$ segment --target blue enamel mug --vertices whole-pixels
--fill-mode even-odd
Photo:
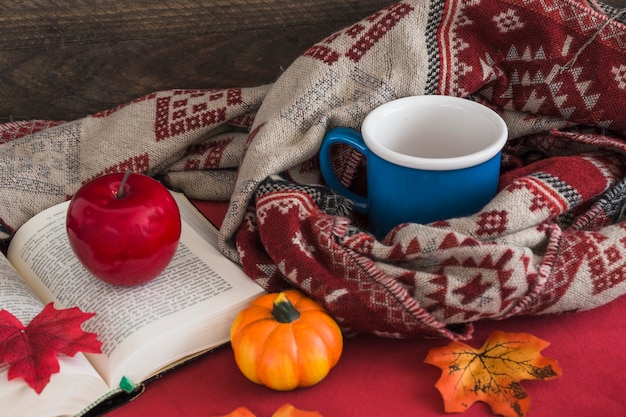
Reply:
[[[353,201],[356,210],[367,214],[370,230],[377,238],[383,238],[393,227],[406,222],[426,224],[435,221],[474,214],[483,208],[496,194],[500,169],[501,151],[508,138],[508,131],[504,120],[492,109],[471,100],[449,96],[425,95],[401,98],[384,104],[370,112],[363,121],[360,132],[344,127],[334,128],[326,134],[320,150],[321,173],[328,186],[336,192]],[[345,144],[353,147],[365,156],[367,168],[367,196],[358,195],[341,184],[331,164],[331,148],[338,144]]]

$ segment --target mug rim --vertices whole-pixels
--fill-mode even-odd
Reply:
[[[370,112],[363,121],[361,128],[363,139],[367,147],[378,156],[392,163],[407,167],[428,170],[451,170],[467,168],[484,163],[500,153],[508,138],[508,128],[501,116],[489,107],[469,99],[454,96],[436,95],[419,95],[417,96],[407,96],[384,103]],[[403,107],[412,104],[419,105],[449,105],[466,107],[470,110],[482,115],[492,121],[497,131],[497,137],[485,147],[474,152],[459,156],[439,158],[430,158],[407,155],[393,150],[381,145],[378,141],[373,140],[368,133],[374,123],[380,114],[391,109]]]

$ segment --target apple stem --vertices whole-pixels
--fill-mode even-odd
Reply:
[[[127,169],[125,172],[125,174],[120,184],[119,189],[117,194],[117,198],[120,199],[125,197],[124,192],[123,190],[128,178],[132,172],[132,171]]]

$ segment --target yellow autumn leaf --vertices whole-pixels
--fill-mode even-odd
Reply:
[[[550,344],[528,333],[511,333],[496,331],[491,334],[480,349],[476,349],[464,343],[455,341],[444,347],[431,348],[424,362],[439,367],[442,371],[442,375],[435,385],[443,397],[445,411],[449,413],[465,411],[477,401],[485,402],[490,406],[493,413],[507,417],[526,417],[530,404],[530,398],[520,383],[521,380],[548,380],[560,376],[562,371],[555,360],[544,357],[539,353]]]

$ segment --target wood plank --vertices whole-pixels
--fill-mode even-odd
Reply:
[[[185,37],[181,36],[148,40],[130,40],[107,44],[74,44],[52,49],[47,46],[45,53],[34,48],[0,51],[0,62],[4,62],[0,78],[0,96],[11,98],[0,102],[0,119],[72,119],[113,107],[154,91],[173,88],[210,88],[254,86],[274,81],[280,74],[313,40],[308,37],[285,37],[272,30],[258,30],[235,33],[222,33]]]
[[[391,3],[391,1],[369,0],[338,1],[334,0],[218,0],[214,1],[184,0],[161,2],[150,0],[136,0],[128,2],[105,0],[35,0],[14,2],[3,0],[0,4],[3,10],[0,20],[0,50],[27,46],[74,43],[87,43],[118,40],[159,38],[183,34],[199,34],[306,25],[344,23],[358,19]]]

